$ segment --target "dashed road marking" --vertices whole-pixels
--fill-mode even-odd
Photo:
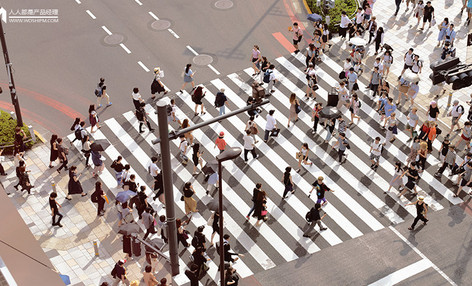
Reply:
[[[135,2],[141,6],[143,5],[139,0],[135,0]]]
[[[141,61],[138,61],[138,64],[147,72],[151,71],[150,70],[150,69],[145,66]]]
[[[150,16],[154,18],[155,20],[159,20],[159,19],[154,13],[150,11],[151,12],[148,12]]]
[[[81,1],[79,0],[74,0],[79,4],[81,4]]]
[[[218,75],[220,75],[220,72],[219,72],[210,64],[207,66]]]
[[[108,35],[112,35],[111,31],[105,26],[102,26],[102,28]]]
[[[179,39],[180,38],[173,30],[169,28],[168,30],[175,38]]]
[[[194,49],[187,45],[187,47],[186,45],[187,49],[189,49],[194,55],[198,56],[199,55]]]
[[[120,45],[129,55],[131,52],[122,42]]]
[[[96,17],[90,10],[86,10],[86,12],[91,18],[95,20],[96,18]]]

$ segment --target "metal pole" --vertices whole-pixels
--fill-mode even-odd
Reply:
[[[11,97],[12,103],[14,106],[17,119],[17,126],[22,127],[23,125],[22,117],[18,98],[16,94],[16,90],[13,77],[11,68],[12,64],[10,61],[7,49],[6,41],[4,33],[2,21],[0,19],[0,39],[4,56],[5,63],[9,82],[9,86]]]
[[[218,188],[219,198],[219,213],[220,217],[219,226],[219,245],[220,267],[220,285],[224,285],[224,280],[225,276],[224,272],[225,268],[224,263],[224,256],[223,235],[223,197],[222,188],[223,184],[222,179],[222,163],[219,159],[218,162],[218,174],[219,184]]]
[[[169,133],[168,129],[167,112],[167,104],[162,100],[157,103],[157,112],[159,132],[159,136],[162,138],[166,138],[168,140],[161,140],[160,144],[161,150],[161,171],[162,173],[164,190],[168,230],[169,252],[172,276],[179,275],[179,266],[178,247],[176,223],[175,212],[174,205],[175,207],[173,189],[170,148],[170,143],[167,138]]]

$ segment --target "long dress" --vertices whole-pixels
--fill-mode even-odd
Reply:
[[[58,156],[58,152],[57,148],[55,151],[54,147],[54,143],[56,142],[50,142],[51,149],[50,160],[52,162],[57,160]]]
[[[75,182],[74,178],[76,175],[77,174],[73,173],[70,169],[69,174],[68,193],[71,194],[82,194],[83,192],[83,190],[81,184],[78,180],[76,181]]]
[[[391,180],[389,184],[394,188],[397,189],[402,185],[403,185],[403,178],[400,178],[402,174],[402,170],[398,170],[400,171],[395,171],[395,173]]]
[[[165,89],[162,84],[161,86],[160,79],[160,75],[158,74],[156,74],[151,85],[151,94],[153,94],[160,93],[165,91]]]

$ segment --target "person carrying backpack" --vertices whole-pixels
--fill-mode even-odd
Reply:
[[[321,221],[327,215],[326,213],[322,214],[321,204],[317,203],[316,203],[314,207],[310,210],[306,217],[307,221],[309,224],[309,226],[305,232],[304,231],[303,237],[310,237],[309,233],[313,230],[316,224],[319,226],[321,232],[322,231],[327,230],[327,228],[322,226]]]
[[[80,121],[77,128],[75,128],[74,132],[75,138],[71,143],[71,144],[75,142],[77,140],[81,141],[80,142],[84,139],[87,134],[87,132],[84,127],[85,127],[85,121]]]
[[[121,281],[123,285],[130,285],[130,281],[127,279],[126,274],[126,269],[124,266],[125,260],[119,260],[115,265],[112,271],[111,272],[112,277],[115,279],[114,284],[115,285],[119,285],[117,284]]]
[[[226,95],[224,94],[225,90],[223,87],[216,95],[215,99],[215,103],[214,103],[216,108],[219,108],[219,115],[221,115],[225,114],[225,105],[229,106],[229,104]]]
[[[458,132],[462,130],[461,129],[459,121],[461,117],[464,113],[464,107],[461,105],[459,105],[459,100],[457,100],[457,99],[453,101],[453,105],[451,111],[447,115],[452,117],[451,124],[451,128],[448,134],[450,134],[453,132],[454,128],[454,126],[457,126],[457,130],[454,131]]]
[[[104,83],[105,79],[104,78],[100,78],[100,80],[94,92],[97,98],[97,102],[96,103],[97,109],[101,107],[102,107],[101,101],[103,96],[104,97],[107,99],[107,107],[112,105],[112,102],[110,102],[110,98],[106,91],[106,86]]]
[[[272,89],[275,82],[276,81],[274,71],[275,67],[272,63],[264,73],[263,80],[263,82],[268,84],[266,91],[266,94],[269,94],[274,92],[276,91]]]
[[[145,131],[143,130],[142,129],[143,125],[146,124],[149,130],[149,132],[153,132],[154,130],[151,126],[149,121],[147,118],[147,114],[144,108],[145,104],[146,103],[142,102],[140,104],[140,108],[136,109],[135,113],[136,117],[139,122],[139,133],[143,133]]]

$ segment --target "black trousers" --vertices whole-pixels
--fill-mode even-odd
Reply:
[[[429,220],[425,218],[423,214],[418,214],[416,218],[414,220],[412,226],[411,224],[411,228],[414,228],[419,220],[421,220],[425,223]]]
[[[59,168],[58,169],[59,172],[62,168],[64,168],[67,170],[68,169],[67,166],[68,161],[67,158],[65,160],[61,160],[61,164]]]
[[[368,43],[370,43],[372,39],[373,38],[375,33],[373,32],[369,32],[369,38]]]
[[[344,28],[340,27],[339,34],[343,39],[344,37],[345,39],[346,35],[347,28]]]
[[[315,134],[317,131],[317,129],[319,121],[319,117],[315,116],[314,119],[314,123],[313,127]]]
[[[379,84],[372,84],[372,86],[371,90],[373,90],[372,98],[373,97],[375,97],[377,95],[378,91]]]
[[[338,152],[339,162],[342,162],[342,156],[344,155],[345,151],[346,150],[339,150],[338,148]]]
[[[244,149],[244,160],[247,161],[248,161],[248,157],[247,156],[250,151],[251,153],[254,159],[255,157],[256,159],[257,155],[254,148],[252,150]]]
[[[395,0],[396,8],[395,14],[397,14],[400,8],[400,7],[402,0]]]
[[[4,168],[0,162],[0,175],[2,175],[6,174],[4,170]]]
[[[454,168],[451,164],[445,163],[443,163],[439,170],[438,169],[437,173],[442,174],[443,174],[443,173],[448,166],[451,169],[451,173],[454,169]]]
[[[104,211],[105,200],[103,199],[99,199],[97,205],[98,203],[97,215],[101,214],[100,213]]]
[[[144,124],[145,123],[140,121],[139,126],[139,132],[142,132],[142,127]],[[149,128],[150,131],[152,128],[149,121],[146,122],[148,128]]]
[[[57,212],[56,211],[52,217],[52,224],[53,226],[56,225],[60,224],[61,220],[62,220],[63,216],[61,213]],[[56,215],[58,218],[57,223],[56,220]]]
[[[375,52],[377,53],[380,47],[380,39],[378,42],[376,39],[375,44]]]
[[[149,235],[150,234],[156,233],[156,231],[153,225],[151,225],[146,231],[145,236],[144,234],[143,240],[147,240],[146,239]]]
[[[86,159],[85,164],[86,162],[86,166],[90,164],[88,164],[90,157],[91,153],[89,152],[85,152],[84,155]]]

